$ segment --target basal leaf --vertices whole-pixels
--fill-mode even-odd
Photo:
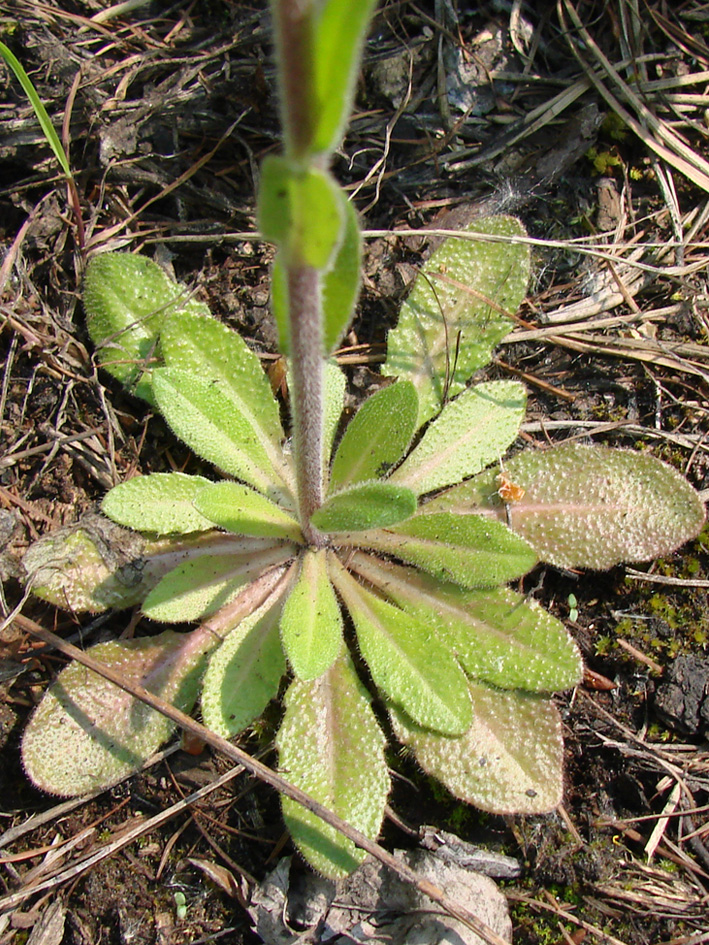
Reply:
[[[102,502],[102,510],[110,518],[119,524],[144,532],[153,532],[159,535],[174,534],[184,534],[212,529],[214,524],[198,512],[194,505],[196,495],[212,483],[203,477],[175,473],[156,473],[136,477],[116,486],[107,493]]]
[[[70,663],[50,687],[32,716],[23,736],[22,755],[25,769],[36,785],[49,793],[71,796],[111,786],[140,767],[173,732],[174,723],[79,663]],[[184,711],[190,712],[195,701],[206,654],[213,645],[213,639],[203,633],[182,634],[166,631],[154,637],[101,643],[88,650],[91,656]]]
[[[219,735],[228,738],[239,733],[262,714],[270,700],[277,696],[281,678],[287,669],[278,630],[281,608],[272,597],[249,616],[241,620],[210,659],[204,678],[202,696],[202,712],[204,724]]]
[[[501,688],[545,692],[567,689],[579,684],[582,672],[582,662],[577,648],[562,623],[534,602],[505,588],[495,588],[482,591],[468,590],[449,583],[443,583],[427,575],[357,552],[348,562],[350,568],[382,590],[395,604],[415,616],[445,639],[468,675]]]
[[[416,510],[417,502],[415,495],[407,488],[385,482],[376,481],[356,484],[347,489],[330,496],[325,502],[311,517],[312,524],[321,531],[328,532],[354,531],[382,527],[404,521],[412,516]]]
[[[471,724],[470,704],[465,677],[445,642],[429,626],[366,590],[332,559],[332,577],[354,623],[359,647],[377,687],[423,726],[450,734],[462,734]]]
[[[667,554],[698,534],[704,524],[705,510],[699,496],[678,472],[650,455],[598,446],[569,444],[544,451],[525,451],[506,464],[506,473],[525,493],[508,507],[510,526],[531,543],[541,559],[561,567],[607,569],[620,562],[640,561]]]
[[[515,439],[525,414],[526,396],[522,385],[513,381],[495,381],[478,385],[465,391],[456,399],[446,404],[441,413],[430,425],[413,451],[391,477],[391,481],[405,485],[420,495],[457,482],[479,472],[485,467],[499,459]]]
[[[326,357],[335,350],[350,323],[359,292],[361,263],[361,238],[358,217],[355,209],[344,193],[340,191],[340,200],[343,217],[342,238],[329,267],[322,279],[322,291],[324,350]]]
[[[224,393],[219,383],[175,368],[160,368],[153,372],[153,389],[158,406],[175,434],[200,456],[224,471],[246,482],[260,491],[277,498],[283,494],[285,484],[274,468],[250,419],[241,413],[232,399]]]
[[[343,202],[340,189],[328,171],[312,166],[303,166],[302,162],[294,162],[283,156],[269,154],[261,165],[258,212],[259,226],[264,237],[273,242],[284,252],[284,262],[323,270],[328,269],[343,238],[345,226]]]
[[[195,508],[213,525],[237,534],[288,539],[297,542],[303,542],[301,530],[296,520],[287,512],[264,496],[245,485],[228,481],[211,483],[199,493],[195,500]]]
[[[450,581],[468,588],[489,587],[508,582],[527,573],[538,560],[531,546],[501,523],[473,515],[463,516],[443,512],[417,516],[390,529],[376,529],[358,533],[338,535],[338,545],[352,545],[382,551],[423,569],[443,581]]]
[[[492,350],[513,327],[512,318],[524,298],[529,278],[529,247],[520,243],[470,241],[463,239],[448,239],[429,259],[402,308],[397,327],[388,336],[388,357],[381,373],[411,380],[417,389],[420,400],[418,426],[437,413],[447,397],[454,396],[462,390],[473,373],[489,362]],[[466,231],[510,238],[525,236],[525,231],[517,219],[507,216],[496,216],[474,222]]]
[[[474,722],[464,735],[453,739],[421,728],[396,707],[389,710],[395,735],[413,750],[417,760],[426,772],[441,781],[453,795],[484,810],[499,814],[515,813],[536,814],[551,811],[561,802],[563,783],[563,747],[560,718],[549,697],[518,691],[503,691],[470,682]]]
[[[385,740],[372,711],[368,694],[358,677],[348,655],[344,653],[324,674],[312,681],[295,680],[287,691],[285,715],[277,737],[280,772],[290,781],[372,839],[378,835],[389,789],[389,778],[384,754]],[[284,818],[296,845],[313,867],[326,876],[339,879],[351,872],[365,855],[341,834],[291,799],[282,796]]]
[[[243,587],[265,570],[287,560],[292,555],[288,548],[276,547],[244,553],[205,554],[185,560],[163,577],[144,600],[142,611],[148,618],[163,622],[182,622],[195,620],[211,615],[234,599]]]
[[[399,462],[411,442],[415,427],[418,403],[415,387],[409,382],[405,381],[392,384],[378,391],[366,400],[348,425],[335,453],[330,476],[330,491],[338,491],[352,484],[386,477],[389,470]]]
[[[93,258],[87,266],[84,283],[84,302],[89,332],[97,350],[100,364],[135,394],[153,403],[150,375],[153,360],[158,358],[156,350],[159,333],[167,318],[182,310],[202,315],[209,315],[208,307],[189,298],[187,290],[173,281],[156,263],[146,257],[125,253],[104,253]]]
[[[271,463],[284,481],[291,482],[292,474],[285,465],[282,449],[283,434],[278,407],[271,390],[269,382],[258,357],[236,332],[212,318],[205,318],[187,313],[177,313],[166,320],[160,336],[160,350],[168,367],[186,371],[218,385],[221,393],[232,400],[239,414],[249,422]]]
[[[300,570],[296,581],[284,605],[280,626],[282,644],[288,661],[297,677],[305,681],[315,679],[329,669],[342,650],[343,644],[343,623],[339,605],[327,573],[326,554],[324,550],[309,550],[302,555]]]

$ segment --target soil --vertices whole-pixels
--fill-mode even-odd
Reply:
[[[584,76],[554,5],[423,3],[384,2],[371,31],[352,122],[333,166],[361,212],[368,233],[362,299],[340,360],[349,368],[352,404],[375,382],[386,334],[417,265],[438,239],[425,228],[451,228],[488,211],[516,212],[534,238],[534,280],[518,327],[501,348],[487,376],[523,378],[530,393],[526,443],[581,437],[651,451],[684,472],[699,491],[709,489],[706,180],[655,157],[669,130],[701,161],[709,159],[706,126],[707,14],[699,1],[648,5],[640,21],[621,0],[580,0],[576,10],[598,46],[629,82],[664,81],[643,89],[645,107],[660,116],[662,128],[635,134],[590,81],[540,128],[527,117]],[[143,2],[118,10],[96,0],[0,0],[0,37],[22,61],[69,146],[85,231],[84,248],[61,175],[30,107],[8,68],[0,67],[0,343],[4,360],[0,397],[0,566],[4,617],[21,613],[83,645],[119,635],[132,619],[124,613],[90,618],[56,611],[26,596],[19,578],[21,553],[37,538],[94,510],[107,489],[136,471],[199,470],[198,463],[151,411],[96,368],[80,305],[81,275],[88,250],[128,248],[152,255],[269,359],[276,355],[268,306],[270,250],[255,236],[254,195],[260,160],[278,146],[278,116],[265,1]],[[557,696],[565,724],[567,772],[564,806],[547,817],[492,817],[462,805],[393,751],[394,787],[382,842],[388,847],[416,845],[404,826],[430,824],[521,862],[522,877],[504,881],[519,945],[594,942],[677,945],[709,941],[709,822],[707,534],[639,574],[624,566],[603,574],[535,570],[524,586],[573,631],[589,668],[583,688]],[[230,766],[222,757],[173,749],[143,773],[91,799],[64,806],[33,788],[23,775],[18,748],[24,721],[63,662],[10,618],[0,634],[0,943],[256,943],[244,905],[249,889],[289,850],[274,793],[242,775],[207,793]],[[268,751],[273,722],[267,718],[245,747]],[[622,249],[632,240],[645,271],[626,266]],[[611,265],[583,249],[591,242],[618,256]],[[203,789],[191,806],[172,809],[184,796]],[[683,249],[666,249],[678,232],[686,235]],[[586,41],[575,49],[587,58],[594,48]],[[599,83],[618,88],[598,66]]]

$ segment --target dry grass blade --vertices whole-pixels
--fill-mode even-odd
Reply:
[[[647,107],[625,81],[603,53],[584,26],[571,0],[558,0],[559,18],[568,33],[567,37],[573,52],[588,78],[604,100],[650,149],[705,191],[709,192],[709,163],[689,147],[659,118]],[[574,42],[568,29],[564,8],[568,14],[577,32],[604,72],[628,104],[634,109],[640,120],[629,112],[598,76],[582,54],[578,44]]]

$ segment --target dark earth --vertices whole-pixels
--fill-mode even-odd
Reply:
[[[254,200],[259,162],[279,145],[267,3],[220,0],[146,0],[111,7],[98,0],[0,0],[0,38],[22,61],[68,147],[81,210],[83,237],[56,160],[19,85],[8,68],[0,65],[0,342],[4,364],[0,386],[0,607],[0,943],[71,945],[258,941],[245,908],[253,888],[290,849],[274,792],[242,774],[179,810],[172,807],[230,770],[227,758],[174,748],[139,775],[98,796],[62,807],[27,783],[18,756],[24,720],[64,661],[29,635],[19,613],[83,646],[129,632],[153,632],[136,614],[91,617],[59,612],[23,594],[20,560],[31,541],[96,509],[106,489],[136,472],[201,469],[149,409],[96,368],[81,309],[81,275],[89,251],[126,248],[153,256],[275,364],[274,333],[268,309],[270,249],[255,235]],[[650,451],[682,471],[699,491],[709,490],[709,330],[707,281],[709,12],[702,2],[586,0],[570,3],[384,2],[370,33],[352,121],[333,168],[349,190],[368,230],[362,299],[339,360],[349,369],[352,406],[375,382],[386,336],[418,265],[438,240],[427,229],[454,228],[483,213],[515,212],[534,238],[534,278],[517,328],[486,374],[524,379],[530,394],[526,444],[577,438]],[[503,881],[519,945],[593,942],[638,945],[696,945],[709,940],[709,635],[707,531],[669,559],[599,574],[537,568],[523,586],[568,625],[583,651],[588,670],[583,688],[557,696],[565,724],[567,775],[563,809],[544,817],[495,817],[461,805],[394,749],[389,755],[395,786],[381,842],[388,848],[414,848],[425,823],[519,861],[521,876]],[[276,708],[239,744],[271,763]],[[574,8],[591,37],[569,27]],[[591,245],[616,257],[610,262],[586,251]]]

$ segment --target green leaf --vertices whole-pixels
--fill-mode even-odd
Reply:
[[[312,524],[318,529],[325,532],[340,532],[355,531],[387,526],[406,520],[415,513],[417,505],[416,495],[408,489],[385,482],[374,481],[355,485],[348,489],[330,496],[325,502],[311,517]]]
[[[340,191],[340,200],[344,222],[341,241],[328,269],[323,276],[322,289],[324,352],[326,356],[334,351],[349,326],[358,296],[360,284],[361,258],[362,254],[360,229],[356,210],[344,193]]]
[[[220,554],[206,554],[190,558],[171,570],[146,597],[142,609],[146,617],[163,622],[182,622],[196,620],[212,614],[233,600],[245,586],[265,570],[287,560],[292,555],[288,548],[276,547],[241,553],[227,549]]]
[[[360,681],[348,655],[344,653],[323,675],[312,681],[295,680],[287,691],[285,715],[277,737],[280,772],[296,785],[370,838],[375,839],[380,829],[389,788],[389,777],[384,754],[385,740],[372,711],[368,694]],[[332,879],[344,877],[359,865],[365,854],[341,834],[291,799],[281,797],[285,821],[299,850],[315,869]]]
[[[283,156],[268,155],[262,163],[258,207],[259,226],[265,239],[272,241],[283,251],[285,265],[307,266],[322,270],[329,267],[344,235],[345,226],[343,201],[339,187],[329,172],[312,166],[306,167]]]
[[[332,559],[331,575],[355,625],[359,647],[377,687],[421,725],[449,734],[462,734],[471,724],[471,712],[465,677],[448,647],[427,625],[364,589],[339,563]]]
[[[521,498],[508,506],[511,528],[530,542],[541,559],[560,567],[606,569],[622,562],[645,560],[668,554],[700,532],[705,519],[704,505],[696,492],[680,474],[651,455],[603,447],[570,444],[543,451],[524,451],[506,465],[507,476],[526,491]]]
[[[465,391],[456,399],[446,404],[441,413],[430,425],[413,451],[391,477],[391,481],[408,487],[420,495],[457,482],[480,471],[501,456],[515,439],[525,415],[526,395],[522,385],[513,381],[494,381],[478,385]]]
[[[329,669],[343,649],[343,624],[339,605],[327,573],[326,551],[322,550],[309,550],[302,555],[299,575],[284,605],[280,626],[281,639],[288,661],[297,677],[305,681],[317,678]]]
[[[213,523],[198,512],[193,503],[196,495],[211,484],[205,477],[175,473],[156,473],[136,477],[116,486],[107,493],[102,502],[102,511],[115,522],[138,531],[153,532],[159,535],[184,534],[213,529]]]
[[[285,485],[274,468],[250,419],[241,414],[233,400],[225,394],[217,382],[174,368],[160,368],[153,372],[153,389],[159,408],[175,434],[200,456],[224,471],[248,483],[258,490],[277,498],[281,495]]]
[[[278,630],[281,609],[272,596],[267,602],[241,621],[232,629],[224,642],[211,658],[204,679],[202,697],[202,712],[204,724],[217,734],[229,738],[239,733],[262,714],[270,700],[277,696],[281,678],[287,669]]]
[[[276,324],[278,335],[278,349],[283,356],[290,356],[291,352],[290,325],[290,314],[288,294],[287,273],[283,257],[283,252],[279,250],[276,254],[272,265],[271,276],[271,308]]]
[[[343,410],[346,385],[346,378],[334,359],[329,359],[325,364],[324,384],[325,388],[324,398],[325,402],[324,417],[324,451],[325,462],[328,462]]]
[[[571,688],[579,683],[582,675],[582,662],[577,648],[563,624],[537,604],[505,588],[473,591],[442,582],[416,571],[358,553],[348,561],[348,566],[387,595],[395,604],[415,616],[444,639],[469,675],[501,688],[548,692]]]
[[[353,484],[374,479],[385,478],[389,470],[398,463],[411,442],[415,427],[418,403],[415,387],[407,381],[392,384],[378,391],[366,400],[347,427],[335,454],[330,477],[330,491],[337,491]]]
[[[388,357],[381,373],[412,380],[419,394],[420,401],[418,426],[437,413],[447,398],[460,392],[474,372],[489,362],[492,350],[513,328],[512,318],[524,298],[528,284],[530,261],[529,247],[520,243],[472,241],[456,238],[446,240],[425,265],[402,309],[397,327],[388,336]],[[520,221],[510,216],[496,216],[474,222],[466,232],[513,238],[526,235]]]
[[[360,53],[375,4],[374,0],[326,0],[320,7],[315,25],[312,59],[313,67],[313,86],[316,115],[314,126],[312,148],[313,152],[331,152],[339,145],[345,123],[349,117],[359,66]]]
[[[89,332],[95,345],[101,365],[137,396],[154,403],[151,387],[151,361],[157,360],[157,347],[160,330],[168,317],[181,310],[202,315],[209,315],[208,307],[189,298],[187,290],[170,279],[158,265],[146,257],[124,253],[105,253],[92,258],[87,267],[84,282],[84,302]]]
[[[235,482],[224,481],[209,484],[208,488],[202,490],[195,500],[195,507],[210,523],[233,533],[252,536],[280,538],[302,543],[303,539],[299,524],[290,514],[261,494],[246,486]]]
[[[49,793],[70,796],[109,787],[139,768],[173,732],[175,723],[75,661],[64,669],[50,687],[32,716],[23,736],[22,753],[25,770],[36,785]],[[120,673],[127,681],[141,684],[150,691],[185,712],[190,712],[195,702],[206,654],[213,647],[213,638],[201,633],[183,634],[166,631],[154,637],[107,642],[90,648],[89,655]]]
[[[454,796],[487,811],[498,814],[538,814],[553,810],[561,802],[563,783],[563,744],[559,714],[548,697],[517,691],[502,691],[470,682],[474,723],[462,737],[451,738],[422,729],[394,707],[389,711],[396,736],[413,750],[417,760],[426,772],[441,781]]]
[[[212,318],[206,318],[184,313],[176,313],[169,318],[163,327],[160,338],[160,348],[167,367],[186,371],[216,384],[224,395],[232,400],[238,411],[252,426],[271,463],[283,480],[290,483],[292,474],[285,464],[282,448],[283,435],[278,406],[259,358],[236,332]]]
[[[423,569],[443,581],[450,581],[468,588],[489,587],[508,582],[527,573],[537,561],[534,551],[529,544],[500,523],[476,516],[461,516],[443,512],[427,515],[419,515],[392,528],[338,535],[338,544],[356,546],[382,551]]]

